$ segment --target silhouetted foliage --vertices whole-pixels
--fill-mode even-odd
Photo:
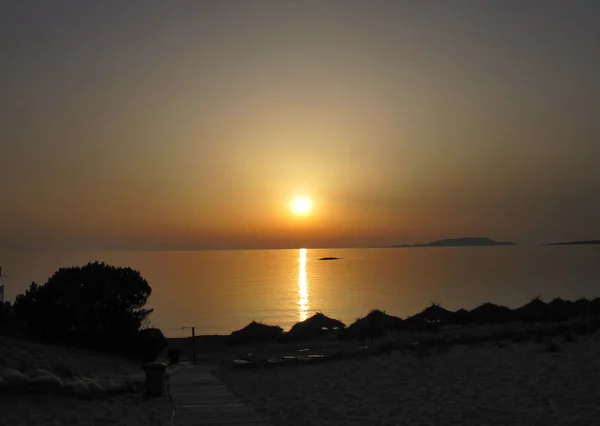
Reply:
[[[18,324],[16,322],[14,318],[14,312],[11,304],[7,301],[3,302],[0,302],[0,334],[4,335],[11,334],[18,328]]]
[[[140,328],[153,310],[143,309],[151,293],[151,288],[139,272],[130,268],[116,267],[96,262],[80,267],[61,268],[43,285],[32,283],[29,289],[24,294],[17,296],[14,306],[16,318],[23,322],[30,337],[45,342],[71,344],[134,355],[142,355],[141,348],[149,345],[148,338],[149,332],[140,333]],[[159,342],[151,344],[160,346]]]
[[[168,355],[169,363],[170,365],[177,364],[180,362],[181,353],[182,353],[181,349],[172,349],[168,351]]]
[[[253,321],[242,329],[232,332],[229,336],[228,342],[232,344],[245,344],[257,341],[259,342],[276,341],[282,337],[283,333],[283,329],[277,325],[271,326]]]
[[[168,342],[160,329],[151,328],[141,330],[137,333],[136,340],[137,343],[134,347],[134,351],[133,355],[137,355],[141,356],[143,360],[147,362],[154,361],[167,346]]]
[[[319,312],[304,321],[296,323],[286,335],[286,338],[292,340],[304,340],[313,338],[337,329],[340,330],[345,328],[345,324],[338,320],[330,318],[320,312]]]
[[[7,302],[0,302],[0,324],[4,324],[7,323],[12,313],[12,307],[10,303],[11,302],[5,301]]]

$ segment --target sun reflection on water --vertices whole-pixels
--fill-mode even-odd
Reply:
[[[299,250],[298,267],[298,313],[299,321],[303,321],[307,319],[310,305],[308,295],[309,297],[308,286],[306,268],[306,263],[307,249],[303,248]]]

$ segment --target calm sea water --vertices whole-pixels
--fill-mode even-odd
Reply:
[[[448,309],[472,308],[488,300],[515,308],[537,295],[547,300],[557,296],[570,299],[600,296],[600,250],[592,247],[516,247],[377,249],[313,249],[287,250],[130,252],[20,252],[0,253],[0,264],[3,274],[0,283],[5,285],[6,298],[11,301],[33,281],[43,283],[60,267],[79,265],[96,260],[119,266],[130,266],[140,271],[153,288],[150,305],[156,310],[150,320],[169,337],[187,335],[190,330],[181,330],[182,326],[195,325],[197,334],[224,334],[244,326],[252,320],[281,325],[284,329],[320,310],[349,324],[375,307],[402,317],[416,313],[432,302],[438,302]],[[343,259],[332,261],[319,261],[324,256],[335,256]]]

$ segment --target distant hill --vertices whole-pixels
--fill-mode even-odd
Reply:
[[[406,244],[389,246],[392,247],[401,247],[405,248],[420,247],[458,247],[481,246],[511,246],[516,244],[512,242],[501,242],[495,241],[489,238],[481,237],[465,237],[459,238],[444,239],[428,243],[410,245]]]
[[[545,245],[600,245],[600,240],[585,240],[587,241],[582,241],[562,242],[549,243]]]

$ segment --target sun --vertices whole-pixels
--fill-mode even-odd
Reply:
[[[296,215],[301,216],[305,216],[310,214],[312,210],[312,201],[307,197],[295,197],[290,204],[290,208],[292,212]]]

